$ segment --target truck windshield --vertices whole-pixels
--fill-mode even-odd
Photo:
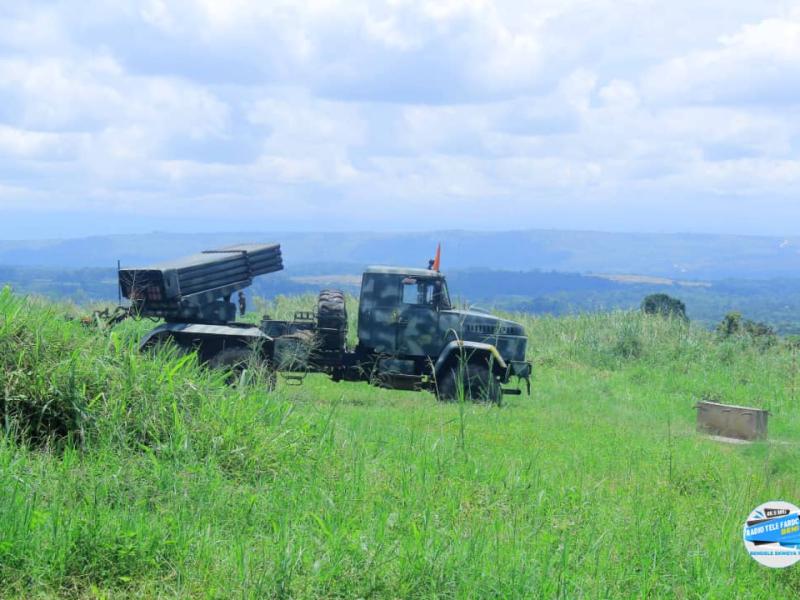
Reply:
[[[446,283],[443,279],[424,279],[412,277],[408,277],[403,280],[403,300],[404,304],[429,306],[438,309],[447,309],[451,308],[449,296]]]

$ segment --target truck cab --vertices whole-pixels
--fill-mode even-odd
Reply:
[[[445,278],[436,272],[420,269],[404,269],[388,267],[370,267],[363,275],[359,308],[358,331],[359,346],[371,352],[401,356],[430,356],[440,351],[439,326],[439,311],[451,308]]]
[[[523,327],[517,323],[481,311],[456,309],[452,304],[445,276],[436,270],[387,267],[370,267],[363,273],[358,324],[358,353],[386,357],[378,361],[378,370],[385,379],[397,379],[392,376],[425,378],[427,373],[434,383],[443,378],[456,380],[451,382],[455,386],[470,378],[466,371],[481,372],[480,378],[492,380],[482,382],[494,394],[514,376],[529,381],[531,366],[526,360],[527,339]]]

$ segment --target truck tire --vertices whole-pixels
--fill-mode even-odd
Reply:
[[[228,376],[225,383],[232,384],[237,383],[240,379],[243,372],[248,366],[253,358],[253,349],[246,347],[231,347],[223,350],[211,358],[208,363],[208,367],[216,369],[224,369],[228,371]],[[277,376],[270,364],[262,363],[267,368],[266,375],[266,387],[267,391],[271,391],[275,389],[277,381]]]
[[[140,349],[142,351],[150,351],[156,354],[162,353],[166,350],[171,348],[176,354],[176,356],[182,356],[194,350],[192,347],[179,337],[169,333],[163,333],[149,339]]]
[[[239,374],[247,365],[252,354],[252,350],[245,347],[233,347],[224,349],[212,357],[208,363],[211,368],[218,369],[228,369]]]
[[[460,400],[463,389],[463,399],[475,402],[482,402],[500,405],[502,401],[502,390],[500,384],[490,371],[488,364],[481,361],[474,361],[469,363],[462,369],[455,363],[444,368],[437,387],[438,400],[450,402]],[[463,380],[459,387],[459,378]]]
[[[317,309],[317,324],[320,335],[320,349],[324,351],[344,351],[346,343],[348,323],[344,291],[336,290],[322,290],[319,295]]]

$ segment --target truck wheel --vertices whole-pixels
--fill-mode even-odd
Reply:
[[[231,384],[237,383],[253,356],[253,349],[242,347],[235,347],[223,350],[209,360],[208,364],[209,368],[226,370],[230,373],[226,379],[226,383]],[[271,363],[264,362],[259,364],[265,368],[266,387],[268,391],[273,391],[277,384],[277,373]]]
[[[502,401],[502,390],[499,383],[491,373],[487,364],[480,362],[468,363],[462,370],[455,364],[450,367],[446,367],[438,382],[438,399],[442,401],[456,401],[460,399],[462,392],[464,400],[469,400],[475,402],[485,402],[499,405]],[[459,376],[463,382],[459,386]]]
[[[209,367],[216,369],[223,369],[229,371],[229,376],[226,380],[229,384],[237,381],[247,366],[252,354],[252,350],[244,347],[235,347],[224,349],[211,358],[208,363]]]
[[[320,330],[320,337],[321,349],[325,351],[341,351],[345,349],[348,325],[345,297],[344,292],[337,290],[323,290],[319,295],[317,310],[317,325]]]
[[[169,333],[163,333],[149,339],[145,344],[140,347],[140,351],[150,351],[155,354],[159,354],[172,349],[176,356],[183,356],[194,349],[178,337]]]

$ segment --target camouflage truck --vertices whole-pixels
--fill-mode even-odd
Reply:
[[[531,364],[526,361],[527,337],[521,324],[476,309],[459,311],[451,302],[445,276],[437,269],[370,267],[363,273],[357,321],[357,344],[348,346],[348,318],[345,294],[338,290],[322,290],[315,310],[295,313],[293,320],[275,320],[266,315],[257,326],[236,321],[231,295],[251,285],[253,277],[283,268],[279,245],[249,245],[230,247],[147,268],[120,270],[120,283],[123,295],[132,301],[129,311],[134,315],[163,318],[165,322],[148,333],[140,343],[143,350],[168,342],[198,353],[199,358],[210,365],[235,370],[257,358],[273,370],[285,374],[315,372],[327,373],[334,381],[363,381],[386,388],[430,391],[443,400],[462,398],[500,403],[503,394],[520,394],[520,387],[504,387],[512,381],[525,382],[530,392]]]

